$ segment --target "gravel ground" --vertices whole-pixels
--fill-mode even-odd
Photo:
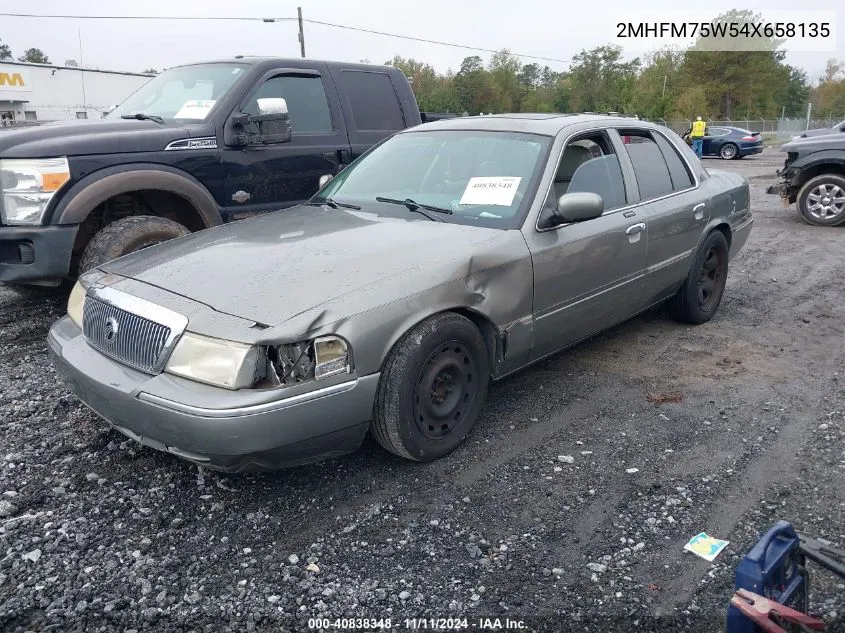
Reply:
[[[115,432],[80,404],[58,380],[47,358],[45,338],[49,325],[63,313],[65,296],[52,290],[24,294],[0,289],[0,631],[303,631],[314,616],[391,618],[395,630],[409,630],[404,618],[467,617],[470,629],[481,617],[523,619],[528,631],[719,631],[732,590],[733,570],[749,546],[780,517],[841,547],[845,545],[845,381],[845,279],[841,274],[845,230],[810,227],[764,191],[783,155],[768,149],[763,155],[729,163],[707,159],[707,166],[739,171],[750,178],[756,222],[749,244],[733,264],[722,310],[710,324],[694,328],[677,325],[657,309],[493,387],[482,419],[463,446],[448,458],[421,466],[388,455],[370,441],[356,454],[334,461],[261,476],[222,476],[137,445]],[[812,609],[841,630],[845,621],[845,584],[823,573],[815,573]],[[713,564],[682,552],[683,543],[701,530],[731,542]],[[655,405],[646,398],[654,392],[681,392],[683,401]]]

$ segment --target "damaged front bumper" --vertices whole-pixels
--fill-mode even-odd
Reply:
[[[269,390],[256,394],[247,390],[231,391],[197,383],[166,374],[150,375],[122,365],[100,353],[88,344],[77,325],[66,316],[54,324],[48,335],[48,349],[57,372],[80,400],[120,432],[142,444],[215,470],[234,472],[277,469],[317,461],[351,452],[359,447],[369,427],[379,374],[350,378],[346,376],[326,380],[326,387],[294,394],[286,390]]]

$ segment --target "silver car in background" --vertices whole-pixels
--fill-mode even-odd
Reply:
[[[455,450],[480,415],[489,384],[665,301],[676,318],[695,325],[712,319],[721,301],[732,256],[744,246],[752,227],[748,184],[741,176],[705,168],[674,132],[642,121],[604,116],[528,114],[459,118],[430,123],[400,133],[378,145],[333,178],[305,205],[182,237],[109,262],[81,278],[69,298],[68,313],[49,332],[49,347],[55,364],[79,398],[120,431],[142,443],[211,468],[234,471],[286,467],[354,451],[369,431],[384,448],[410,460],[429,461]]]

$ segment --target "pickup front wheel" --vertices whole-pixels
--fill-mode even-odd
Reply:
[[[83,252],[79,267],[80,274],[119,257],[152,245],[189,234],[189,229],[174,221],[156,216],[131,216],[111,223],[95,234]]]
[[[486,397],[489,380],[490,364],[484,339],[476,326],[466,317],[453,313],[441,313],[428,318],[407,332],[391,351],[383,366],[375,399],[371,433],[382,447],[404,458],[417,461],[430,461],[443,456],[455,449],[467,435],[478,417]]]
[[[796,202],[797,209],[802,218],[810,224],[822,226],[835,226],[845,223],[845,178],[834,174],[823,174],[808,180],[799,191]]]

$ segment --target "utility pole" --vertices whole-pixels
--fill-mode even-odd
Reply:
[[[663,89],[662,94],[662,98],[665,98],[666,85],[667,81],[667,76],[664,76]]]
[[[302,11],[301,7],[297,7],[298,16],[299,34],[298,36],[300,44],[301,52],[301,57],[305,59],[305,46],[304,35],[303,22]]]
[[[782,112],[781,119],[782,121],[785,117],[785,106],[782,107]]]
[[[810,129],[809,128],[810,116],[812,108],[812,102],[808,103],[807,116],[805,131]]]

